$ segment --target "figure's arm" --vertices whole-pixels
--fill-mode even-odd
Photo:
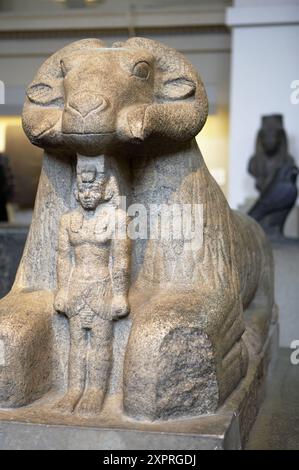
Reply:
[[[128,220],[124,211],[119,211],[117,215],[117,220],[115,225],[116,229],[111,247],[112,263],[111,267],[112,287],[113,294],[112,305],[112,314],[113,318],[117,318],[125,316],[129,313],[129,306],[128,297],[130,281],[130,270],[131,248],[130,240],[127,235],[127,228]]]
[[[257,173],[256,162],[256,157],[255,155],[251,157],[248,164],[248,171],[252,176],[256,177]]]
[[[67,292],[69,279],[71,270],[71,248],[70,244],[66,218],[62,217],[59,229],[58,253],[57,262],[57,283],[58,289],[55,297],[55,301],[54,306],[55,310],[62,313],[66,313]]]

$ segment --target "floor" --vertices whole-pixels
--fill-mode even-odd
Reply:
[[[299,365],[291,365],[290,356],[294,350],[284,348],[280,350],[278,361],[274,370],[268,380],[266,397],[260,410],[259,414],[251,432],[246,448],[248,450],[299,450]]]

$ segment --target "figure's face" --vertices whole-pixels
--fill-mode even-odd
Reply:
[[[278,129],[269,127],[267,128],[262,130],[261,133],[261,139],[263,147],[266,153],[270,155],[274,154],[277,150],[279,146],[279,142],[280,134]]]
[[[100,203],[104,201],[104,198],[106,186],[106,179],[104,176],[96,177],[95,172],[91,171],[86,171],[77,176],[77,181],[78,193],[77,199],[81,206],[86,210],[94,211]]]

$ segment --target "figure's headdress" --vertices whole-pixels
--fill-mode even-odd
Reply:
[[[88,157],[77,154],[77,165],[76,172],[78,177],[80,175],[83,182],[93,182],[97,176],[107,174],[107,163],[104,155],[93,157]]]

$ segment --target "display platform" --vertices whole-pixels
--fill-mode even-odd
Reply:
[[[274,323],[271,328],[268,339],[262,352],[252,361],[247,374],[245,378],[216,414],[189,419],[174,420],[161,422],[138,422],[122,417],[120,408],[119,418],[112,422],[109,418],[109,407],[115,407],[120,406],[117,399],[106,406],[106,414],[96,418],[86,420],[78,415],[58,415],[50,404],[58,397],[46,398],[47,405],[44,404],[44,400],[20,409],[0,410],[0,449],[60,449],[129,450],[144,449],[151,450],[155,449],[202,450],[236,450],[244,447],[260,406],[265,394],[265,386],[270,357],[275,358],[278,341],[278,323]]]

